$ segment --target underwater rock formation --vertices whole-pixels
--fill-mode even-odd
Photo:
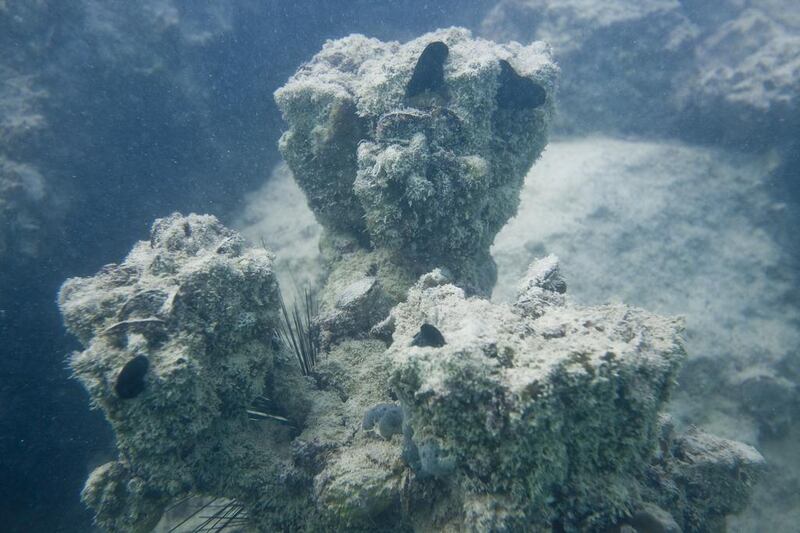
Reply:
[[[282,146],[326,231],[323,249],[329,276],[319,294],[321,353],[312,368],[299,369],[289,346],[274,341],[281,305],[269,251],[247,248],[242,238],[209,216],[173,215],[155,222],[150,240],[137,244],[122,265],[109,265],[94,277],[67,280],[58,297],[66,325],[86,347],[70,359],[75,373],[114,426],[121,456],[93,471],[82,494],[102,527],[114,531],[147,531],[171,502],[192,494],[235,500],[248,524],[258,531],[581,531],[616,527],[654,520],[702,532],[739,509],[762,463],[759,453],[742,444],[694,435],[672,436],[661,415],[683,358],[682,322],[620,304],[582,307],[569,303],[557,259],[551,255],[530,265],[514,304],[496,304],[472,293],[490,293],[494,279],[477,275],[495,232],[515,210],[524,173],[543,147],[555,72],[541,45],[500,47],[454,29],[429,34],[406,45],[386,44],[356,36],[331,43],[278,94],[291,125]],[[406,204],[411,178],[436,183],[428,203]],[[413,135],[382,138],[382,128],[399,113],[422,119],[392,123]],[[436,43],[430,62],[443,61],[444,89],[436,64],[416,65],[429,43]],[[480,176],[465,173],[464,157],[485,169]],[[378,193],[373,186],[358,183],[380,178],[389,189]],[[676,498],[663,498],[656,487],[675,487]],[[461,233],[474,234],[474,242],[443,239]],[[406,174],[400,167],[431,171],[426,176]],[[385,224],[376,224],[369,211],[385,213]],[[496,102],[504,94],[519,108]],[[426,109],[407,108],[409,98]],[[421,71],[410,94],[406,85]],[[353,141],[354,153],[338,152]]]
[[[776,0],[754,3],[730,0],[708,3],[671,0],[501,0],[489,13],[482,24],[482,33],[492,39],[527,41],[538,38],[549,42],[564,73],[559,92],[560,106],[556,126],[559,131],[647,133],[742,147],[750,150],[774,143],[792,144],[800,121],[800,100],[797,89],[800,78],[800,17],[792,0]]]
[[[237,492],[231,485],[245,481],[228,479],[228,471],[235,462],[244,474],[248,464],[255,472],[264,467],[258,453],[239,437],[248,424],[247,407],[263,390],[265,374],[274,366],[270,341],[277,318],[277,288],[272,271],[272,260],[265,249],[244,249],[244,240],[211,216],[173,216],[155,221],[150,240],[138,243],[121,265],[108,265],[94,277],[69,279],[60,290],[59,303],[67,326],[84,344],[85,350],[72,355],[70,363],[77,377],[88,391],[94,404],[102,409],[115,430],[120,456],[117,461],[100,467],[92,474],[83,492],[84,501],[96,512],[98,524],[111,531],[146,530],[157,522],[165,506],[173,498],[191,490]]]
[[[643,476],[642,493],[644,499],[658,503],[660,509],[669,509],[674,522],[681,525],[682,531],[717,532],[726,530],[726,515],[740,513],[749,501],[752,486],[765,471],[764,458],[752,447],[738,442],[717,437],[692,427],[682,434],[676,436],[670,417],[662,416],[659,421],[658,434],[658,452],[654,455]],[[640,511],[635,511],[631,518],[635,520]],[[643,509],[655,504],[644,504]]]
[[[458,283],[474,293],[487,294],[495,280],[494,265],[487,251],[497,232],[516,211],[523,175],[543,150],[552,108],[557,70],[544,43],[500,45],[472,37],[465,29],[448,29],[429,34],[404,44],[386,43],[356,35],[327,43],[321,52],[295,74],[274,96],[289,126],[279,146],[318,219],[329,233],[339,233],[356,242],[352,245],[368,251],[370,247],[391,255],[391,262],[408,272],[401,294],[416,277],[438,266],[450,269]]]
[[[751,447],[697,434],[674,437],[659,415],[683,356],[679,321],[623,306],[575,307],[563,301],[564,284],[553,256],[532,265],[513,307],[467,297],[438,270],[422,277],[392,314],[392,346],[370,340],[342,342],[331,349],[314,369],[312,381],[298,379],[298,370],[277,363],[268,340],[278,312],[270,259],[263,249],[243,250],[241,240],[211,217],[173,216],[155,223],[151,241],[138,244],[121,266],[111,265],[94,277],[67,281],[59,297],[67,325],[88,347],[70,362],[79,377],[114,426],[121,455],[118,461],[101,466],[90,476],[83,494],[102,527],[115,531],[147,531],[169,502],[190,492],[237,498],[246,506],[251,523],[261,531],[299,527],[368,530],[375,520],[387,520],[399,530],[449,530],[546,529],[554,523],[568,531],[612,525],[634,510],[658,504],[689,531],[707,531],[702,526],[740,508],[763,460]],[[284,382],[294,397],[283,405],[301,431],[280,435],[280,428],[247,425],[247,407],[269,382]],[[422,323],[450,339],[446,344],[415,346]],[[135,395],[120,395],[118,384],[129,373],[145,383]],[[560,297],[544,298],[532,313],[524,303],[548,291]],[[677,486],[678,499],[659,498],[662,486]],[[650,504],[639,493],[653,495]],[[401,405],[389,401],[396,393]]]
[[[676,92],[686,115],[691,117],[691,125],[701,127],[709,122],[712,134],[758,145],[765,143],[797,143],[794,133],[800,125],[800,96],[797,91],[800,84],[800,18],[785,16],[787,12],[795,12],[795,4],[777,2],[771,6],[746,8],[723,24],[713,28],[695,50],[695,64],[688,82]]]
[[[450,499],[452,523],[430,522],[430,529],[489,531],[522,531],[530,524],[560,523],[566,530],[594,530],[610,525],[636,501],[637,474],[653,449],[659,413],[684,354],[680,338],[681,322],[624,306],[575,307],[553,300],[553,305],[536,307],[536,313],[526,312],[526,306],[495,305],[485,300],[465,298],[463,291],[446,282],[438,271],[425,276],[409,292],[407,301],[395,307],[393,342],[387,353],[394,366],[392,382],[406,413],[405,422],[417,448],[434,446],[438,457],[434,473]],[[558,270],[553,257],[534,265],[518,301],[530,301],[531,287],[559,294],[540,272]],[[440,347],[416,347],[412,340],[422,323],[434,323],[450,341]],[[418,467],[423,473],[430,470],[422,461]],[[441,464],[450,464],[446,477]],[[554,285],[563,291],[563,281]]]

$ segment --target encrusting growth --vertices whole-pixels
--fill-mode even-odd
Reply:
[[[557,70],[544,43],[500,45],[471,37],[464,29],[441,30],[405,44],[386,43],[356,35],[330,42],[276,93],[276,100],[290,127],[280,140],[280,149],[307,197],[312,209],[333,240],[350,239],[389,255],[395,268],[401,268],[414,278],[438,266],[450,269],[456,281],[472,293],[488,295],[497,275],[488,250],[495,236],[517,209],[523,177],[546,145],[547,125],[552,114]],[[379,280],[397,274],[378,271]]]

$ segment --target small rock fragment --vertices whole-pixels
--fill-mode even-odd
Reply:
[[[368,276],[354,282],[347,286],[338,296],[336,303],[337,308],[343,309],[357,305],[367,299],[371,290],[375,287],[377,281],[375,277]]]
[[[522,314],[534,317],[539,317],[543,315],[548,307],[564,305],[567,286],[565,281],[561,275],[559,268],[558,258],[554,254],[535,261],[530,265],[526,274],[520,283],[514,308]]]
[[[633,527],[635,532],[650,533],[681,533],[682,529],[668,512],[656,505],[648,503],[644,503],[626,522],[626,524]]]

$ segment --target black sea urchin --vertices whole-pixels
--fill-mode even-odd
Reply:
[[[315,322],[318,311],[316,299],[308,290],[304,290],[301,303],[294,303],[290,314],[285,304],[282,294],[280,296],[280,301],[283,319],[277,331],[278,336],[288,350],[292,351],[296,356],[304,375],[310,374],[316,362],[319,351],[318,329]]]

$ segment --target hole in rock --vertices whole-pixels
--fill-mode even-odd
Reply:
[[[425,323],[420,327],[420,331],[415,335],[412,341],[412,346],[425,347],[434,347],[436,348],[444,346],[446,343],[444,338],[440,331],[433,325]]]
[[[508,62],[504,60],[500,60],[501,71],[499,81],[499,86],[496,98],[497,102],[499,108],[523,110],[537,108],[544,104],[546,100],[546,93],[543,87],[532,80],[518,74]]]
[[[418,60],[411,78],[406,89],[406,97],[413,98],[428,95],[446,98],[446,89],[444,77],[444,64],[449,54],[449,50],[446,44],[440,41],[435,41],[426,46]]]
[[[140,355],[135,357],[125,364],[118,376],[115,385],[115,391],[120,398],[125,399],[131,399],[137,396],[144,390],[145,386],[144,378],[149,367],[149,360],[145,355]]]

